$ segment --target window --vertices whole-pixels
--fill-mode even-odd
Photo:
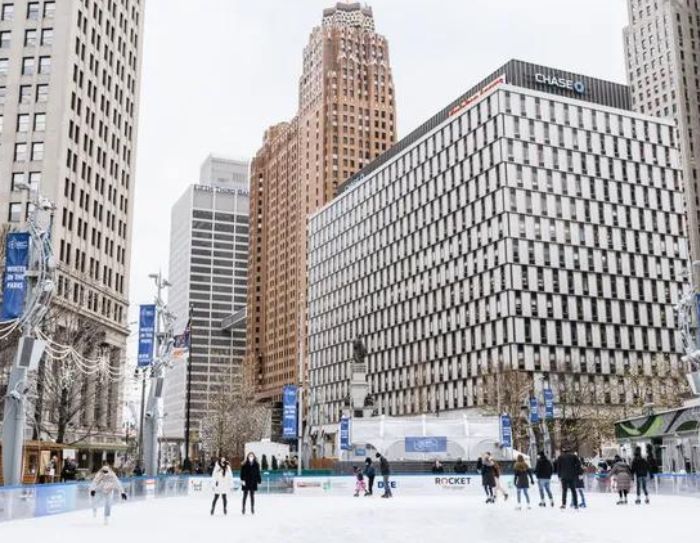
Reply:
[[[45,131],[46,127],[46,113],[37,113],[34,117],[34,128],[33,126],[34,131]]]
[[[46,1],[44,4],[44,18],[53,18],[55,13],[55,2],[53,1]]]
[[[12,181],[11,190],[13,191],[22,190],[23,186],[25,182],[25,174],[22,172],[14,172],[12,175]]]
[[[4,116],[2,115],[0,115],[0,134],[2,133],[4,125]]]
[[[40,185],[41,179],[41,172],[30,172],[29,175],[29,180],[30,190],[35,192],[38,191]]]
[[[29,132],[29,122],[30,114],[19,114],[17,118],[17,132]]]
[[[36,46],[37,44],[37,30],[35,29],[28,29],[25,31],[25,35],[24,46]]]
[[[53,29],[51,28],[44,28],[46,29],[42,29],[41,40],[41,45],[44,46],[51,46],[53,43]]]
[[[3,3],[0,12],[0,20],[6,21],[13,20],[14,16],[14,4],[8,3]]]
[[[9,62],[7,58],[0,58],[0,76],[5,75],[7,74],[9,65]]]
[[[34,74],[35,70],[35,59],[32,57],[24,57],[22,63],[22,75],[30,75]]]
[[[10,46],[10,42],[11,32],[9,31],[0,31],[0,48],[9,48]]]
[[[32,96],[32,85],[22,85],[19,89],[19,102],[25,104],[31,102]]]
[[[16,143],[14,151],[14,162],[22,162],[27,160],[27,143]]]
[[[44,142],[33,142],[32,145],[32,152],[31,161],[39,161],[43,160],[44,150]]]
[[[0,105],[2,105],[5,103],[6,93],[6,87],[4,86],[0,86]]]
[[[27,19],[36,20],[39,18],[39,2],[29,2],[27,8]]]
[[[40,57],[39,62],[39,72],[37,73],[44,74],[49,74],[51,71],[51,57]]]
[[[48,85],[44,84],[42,85],[37,85],[37,88],[36,101],[41,103],[49,101],[48,100],[48,96],[49,92]]]
[[[8,221],[14,223],[19,223],[21,220],[22,204],[18,202],[12,202],[9,206],[9,212]]]

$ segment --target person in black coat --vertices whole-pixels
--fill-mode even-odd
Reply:
[[[468,467],[466,463],[460,458],[458,458],[458,459],[454,466],[454,472],[457,474],[466,474],[468,471]]]
[[[373,465],[371,458],[367,457],[365,461],[364,475],[367,477],[368,481],[367,488],[365,496],[369,496],[373,495],[373,488],[374,480],[376,475],[376,471]]]
[[[391,474],[390,466],[388,460],[378,452],[375,455],[378,460],[379,458],[380,466],[380,474],[382,475],[384,487],[384,494],[380,497],[385,498],[389,498],[393,497],[391,490],[390,476]]]
[[[556,471],[561,482],[562,488],[562,509],[566,509],[567,491],[570,490],[572,495],[572,505],[574,509],[578,509],[578,499],[576,486],[579,477],[582,473],[582,467],[579,458],[572,452],[568,448],[564,448],[562,454],[556,459]]]
[[[651,472],[650,463],[642,455],[641,447],[637,447],[634,452],[634,457],[631,466],[631,471],[636,480],[636,486],[637,498],[635,504],[641,504],[641,493],[643,489],[645,497],[645,503],[649,504],[649,495],[647,487],[647,479]]]
[[[255,502],[254,495],[262,481],[260,467],[258,462],[254,453],[250,452],[241,467],[240,474],[241,485],[243,490],[242,507],[242,514],[245,514],[247,497],[250,493],[250,504],[251,514],[254,514]]]
[[[71,458],[67,458],[64,462],[62,471],[61,476],[62,481],[66,482],[75,481],[77,473],[77,467],[75,463]]]
[[[546,507],[545,494],[549,499],[550,504],[553,508],[554,504],[553,496],[551,490],[551,479],[554,470],[552,462],[547,457],[545,453],[542,451],[539,452],[534,472],[537,479],[538,486],[540,497],[539,507]]]
[[[495,472],[495,464],[491,456],[490,452],[486,452],[477,462],[477,471],[481,474],[482,480],[482,485],[487,496],[486,503],[495,503],[495,496],[494,489],[496,485]]]

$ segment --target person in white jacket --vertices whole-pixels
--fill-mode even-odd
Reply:
[[[92,498],[93,506],[93,516],[97,515],[98,500],[102,501],[104,509],[104,523],[108,524],[111,513],[111,508],[113,500],[114,492],[118,492],[124,501],[128,498],[123,486],[109,464],[105,462],[102,468],[97,472],[92,481],[90,488],[90,494]]]
[[[212,474],[212,480],[214,495],[211,510],[211,515],[214,515],[217,502],[220,495],[222,499],[224,515],[227,514],[227,492],[233,488],[233,478],[230,466],[226,458],[222,457],[214,466]]]

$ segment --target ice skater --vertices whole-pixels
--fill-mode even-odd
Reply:
[[[518,455],[514,467],[514,482],[517,492],[517,510],[521,510],[521,494],[525,496],[527,505],[527,509],[531,509],[529,494],[529,486],[534,483],[532,471],[525,461],[523,455]]]
[[[365,492],[365,496],[373,496],[373,488],[376,472],[372,462],[371,458],[367,457],[365,460],[364,474],[367,478],[367,491]]]
[[[648,478],[651,472],[650,463],[642,455],[641,447],[636,447],[633,460],[631,466],[631,470],[632,474],[636,480],[636,496],[635,504],[641,504],[641,494],[643,490],[645,497],[645,503],[649,505],[649,495],[647,487]]]
[[[213,466],[212,477],[214,496],[211,508],[211,515],[214,515],[217,502],[220,496],[222,500],[224,515],[227,515],[227,493],[232,487],[233,478],[229,464],[225,457],[221,457]]]
[[[375,456],[379,460],[380,466],[380,473],[383,479],[384,491],[382,498],[389,498],[393,497],[391,490],[391,485],[390,478],[391,472],[390,465],[387,459],[381,454],[378,451]]]
[[[354,474],[356,480],[355,487],[354,497],[358,497],[362,491],[363,495],[367,495],[367,489],[364,480],[364,476],[362,470],[357,466],[353,466],[353,470]]]
[[[255,494],[261,481],[261,473],[259,464],[254,453],[249,451],[246,461],[241,465],[240,476],[243,494],[242,501],[242,514],[246,513],[246,498],[250,494],[250,508],[251,514],[255,514]]]
[[[579,476],[582,472],[580,460],[569,448],[564,447],[561,454],[557,459],[555,465],[555,469],[561,482],[562,488],[562,502],[561,509],[564,510],[567,506],[567,494],[569,490],[572,495],[572,507],[578,510],[578,499],[576,486]]]
[[[628,502],[628,494],[632,484],[632,472],[630,466],[625,461],[621,459],[619,455],[616,455],[613,467],[610,472],[610,476],[614,479],[619,497],[617,504],[620,505],[626,505]]]
[[[537,479],[537,481],[540,498],[539,507],[546,507],[545,497],[549,499],[550,506],[554,508],[554,502],[551,490],[551,479],[553,472],[553,466],[551,462],[543,451],[539,451],[538,457],[534,472]]]
[[[483,487],[487,498],[485,503],[495,503],[495,496],[494,489],[496,485],[494,464],[490,452],[486,452],[477,462],[476,470],[481,474]]]
[[[494,496],[498,498],[499,491],[504,498],[506,502],[509,496],[504,488],[501,483],[501,473],[502,473],[500,464],[495,460],[493,460],[494,464],[494,475],[495,479]]]
[[[90,486],[90,495],[92,500],[93,512],[93,516],[97,516],[98,501],[103,502],[104,518],[104,524],[108,525],[111,514],[111,509],[114,497],[114,492],[118,492],[123,500],[127,500],[127,495],[121,483],[116,475],[107,462],[105,462],[102,467],[95,475]]]

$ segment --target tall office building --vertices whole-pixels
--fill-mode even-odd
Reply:
[[[135,161],[143,32],[144,0],[103,0],[98,2],[82,0],[3,0],[0,4],[0,221],[16,227],[26,220],[29,200],[26,184],[56,205],[52,235],[57,263],[55,303],[65,314],[77,315],[104,330],[105,336],[90,357],[99,350],[107,354],[115,371],[125,361]],[[91,381],[84,393],[93,398],[83,410],[77,426],[89,428],[92,447],[104,442],[123,443],[121,427],[121,383],[102,383]]]
[[[542,397],[543,386],[553,389],[557,404],[625,406],[639,390],[629,385],[631,375],[645,376],[644,394],[660,392],[653,379],[664,366],[679,367],[680,337],[674,310],[687,257],[679,160],[673,122],[631,111],[627,86],[514,60],[504,65],[403,139],[346,183],[336,198],[309,218],[309,337],[310,421],[313,435],[333,436],[350,392],[352,341],[360,335],[367,346],[370,394],[381,414],[399,415],[490,407],[513,392],[495,376],[517,373],[528,380],[526,393]]]
[[[631,91],[633,109],[644,114],[674,119],[678,132],[686,204],[688,234],[691,258],[700,261],[700,173],[698,165],[698,154],[700,150],[700,13],[698,0],[628,0],[629,26],[624,29],[624,40],[628,81]]]
[[[240,371],[245,349],[245,329],[226,330],[223,320],[246,305],[249,227],[248,162],[209,156],[202,166],[199,184],[189,186],[172,208],[169,279],[173,286],[169,290],[168,307],[176,315],[175,334],[183,333],[187,325],[190,305],[192,309],[190,361],[192,365],[191,378],[191,427],[194,443],[200,428],[200,423],[211,408],[209,403],[220,385]],[[164,391],[164,440],[179,442],[184,439],[186,410],[187,360],[178,358],[167,372]]]
[[[299,83],[299,111],[291,122],[275,125],[266,131],[263,144],[252,163],[251,174],[251,214],[252,218],[246,366],[256,385],[257,397],[264,401],[280,400],[283,384],[297,382],[300,353],[304,351],[306,272],[306,220],[308,215],[332,198],[339,184],[370,162],[394,143],[396,136],[395,103],[387,40],[375,31],[372,10],[359,4],[338,3],[335,7],[324,10],[321,25],[313,29],[303,55],[303,68]]]

